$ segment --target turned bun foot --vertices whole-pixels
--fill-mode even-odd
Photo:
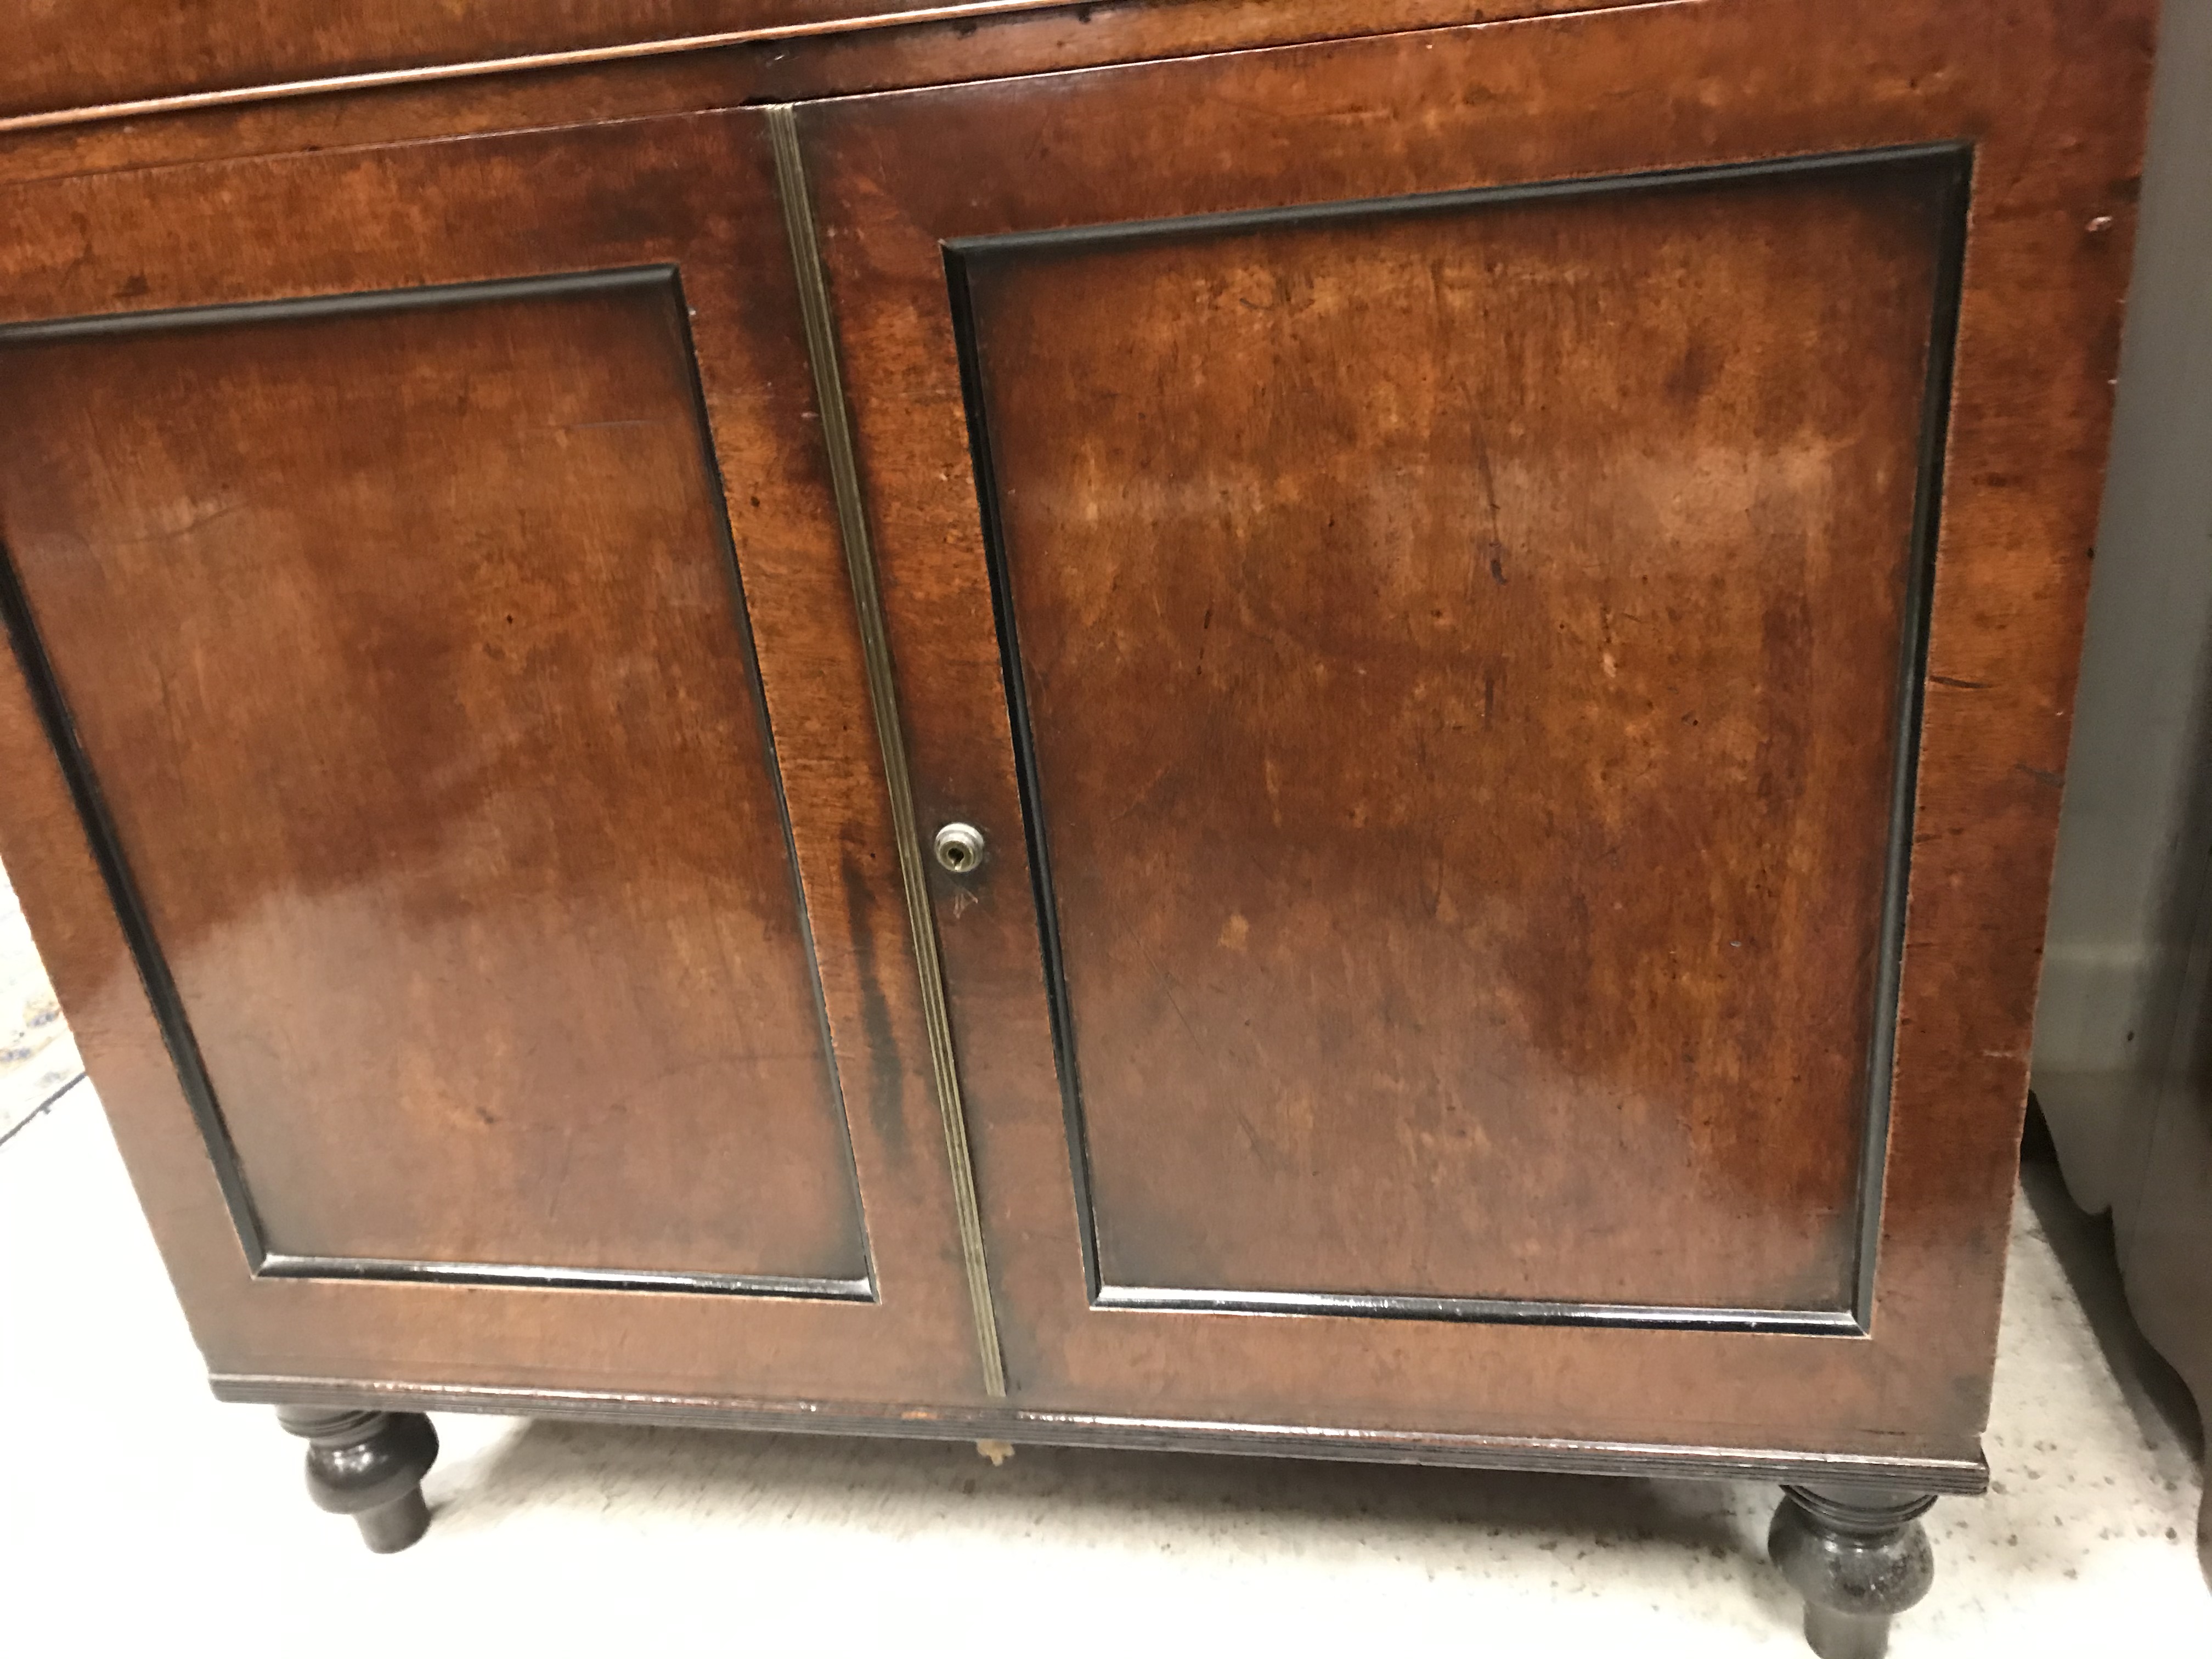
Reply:
[[[1769,1547],[1774,1563],[1806,1601],[1805,1631],[1808,1644],[1821,1659],[1880,1659],[1886,1653],[1891,1618],[1921,1601],[1933,1580],[1933,1554],[1918,1518],[1934,1504],[1933,1496],[1834,1486],[1787,1486],[1770,1533]]]
[[[422,1414],[369,1410],[285,1407],[278,1409],[279,1422],[289,1432],[310,1441],[305,1465],[311,1498],[325,1511],[353,1516],[369,1549],[383,1554],[403,1550],[423,1536],[430,1518],[419,1484],[435,1460],[439,1442],[430,1420]]]

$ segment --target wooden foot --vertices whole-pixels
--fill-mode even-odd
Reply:
[[[430,1517],[419,1485],[436,1457],[439,1441],[428,1418],[416,1413],[284,1407],[277,1408],[279,1421],[289,1432],[310,1441],[306,1460],[307,1486],[313,1500],[326,1511],[353,1516],[369,1549],[383,1554],[403,1550],[423,1536]]]
[[[1786,1487],[1769,1536],[1770,1555],[1806,1601],[1805,1630],[1808,1641],[1820,1659],[1881,1659],[1887,1650],[1890,1618],[1921,1601],[1933,1579],[1933,1554],[1918,1518],[1935,1503],[1933,1496],[1875,1488],[1826,1486]]]

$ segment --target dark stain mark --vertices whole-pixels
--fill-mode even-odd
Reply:
[[[143,274],[134,274],[116,290],[115,297],[120,301],[142,297],[149,292],[149,284]]]
[[[1682,404],[1695,404],[1711,386],[1721,365],[1711,344],[1702,337],[1691,342],[1668,378],[1665,389],[1670,398]]]
[[[2053,787],[2060,787],[2063,784],[2063,776],[2059,774],[2031,767],[2023,763],[2014,764],[2013,769],[2039,783]]]
[[[1477,554],[1478,563],[1486,563],[1492,581],[1500,586],[1505,585],[1507,579],[1504,567],[1504,556],[1510,550],[1503,541],[1492,536],[1481,538],[1478,544]]]
[[[869,1065],[868,1109],[871,1121],[891,1157],[903,1160],[907,1152],[900,1061],[889,1005],[882,988],[875,934],[876,895],[860,853],[848,845],[841,864],[854,972],[860,992],[862,1028]]]
[[[1957,689],[1977,690],[1990,689],[1993,683],[1931,673],[1928,678],[1931,683]]]

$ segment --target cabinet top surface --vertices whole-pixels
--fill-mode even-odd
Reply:
[[[1185,46],[1170,15],[1210,9],[1240,15],[1241,32],[1279,38],[1365,33],[1559,9],[1559,0],[1378,0],[1353,9],[1328,0],[1107,0],[1097,5],[1049,0],[516,0],[498,6],[462,6],[447,0],[219,0],[188,6],[149,3],[148,0],[33,0],[10,19],[11,51],[0,56],[0,130],[80,112],[131,112],[129,106],[214,98],[228,101],[319,82],[404,82],[517,62],[557,64],[645,57],[901,28],[965,31],[1025,13],[1042,26],[1083,29],[1100,16],[1114,21],[1114,33],[1143,42],[1133,55],[1171,54]],[[1581,0],[1576,9],[1602,9],[1626,0]]]

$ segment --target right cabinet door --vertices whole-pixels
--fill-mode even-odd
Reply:
[[[829,104],[800,118],[922,818],[981,830],[981,866],[934,872],[937,918],[1011,1387],[1038,1407],[1353,1429],[1969,1457],[1985,1412],[2034,971],[2124,255],[2137,18],[2059,44],[2082,6],[1747,3],[1600,14]]]

